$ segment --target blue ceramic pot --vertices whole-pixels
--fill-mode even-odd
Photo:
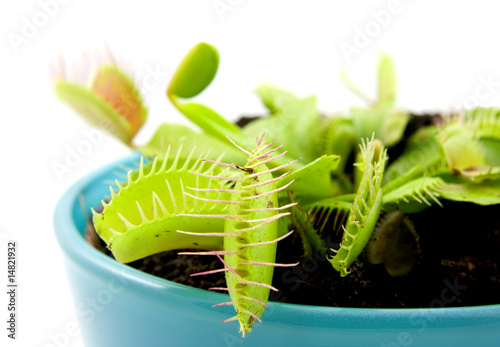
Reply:
[[[208,346],[389,346],[491,346],[500,344],[500,305],[460,308],[406,309],[363,309],[308,306],[271,302],[262,318],[263,322],[255,324],[253,331],[244,338],[239,334],[237,321],[224,324],[220,321],[235,315],[232,306],[212,308],[213,304],[228,301],[228,295],[205,291],[164,280],[119,263],[90,246],[83,238],[84,229],[90,214],[90,208],[99,206],[101,199],[109,193],[109,185],[104,182],[115,178],[113,172],[117,167],[117,162],[87,176],[74,185],[61,199],[56,209],[55,218],[56,236],[64,252],[67,271],[73,293],[74,303],[85,345],[91,347]],[[120,162],[130,166],[130,158]]]

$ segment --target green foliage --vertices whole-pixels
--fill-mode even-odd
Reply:
[[[378,66],[378,99],[382,101],[383,100],[395,100],[397,87],[396,86],[396,75],[393,63],[391,59],[386,55],[381,55]]]
[[[238,168],[237,182],[231,197],[231,203],[228,208],[228,213],[231,217],[227,219],[224,228],[225,233],[224,242],[226,273],[226,280],[232,303],[235,309],[243,336],[251,330],[254,323],[259,320],[263,313],[271,290],[278,290],[271,286],[276,258],[276,251],[278,238],[278,219],[291,213],[279,210],[278,199],[278,191],[287,188],[287,184],[277,189],[275,180],[265,163],[266,159],[261,157],[266,146],[258,145],[256,149],[250,153],[244,169]]]
[[[435,203],[440,204],[438,198],[437,187],[441,186],[444,183],[442,179],[438,177],[429,177],[423,176],[409,181],[405,184],[385,193],[383,201],[385,207],[389,208],[390,205],[393,209],[395,204],[402,212],[411,213],[420,212]]]
[[[128,145],[146,120],[147,111],[143,104],[142,100],[131,78],[124,72],[115,65],[103,65],[96,73],[94,79],[89,87],[83,86],[76,83],[62,79],[57,80],[55,84],[55,89],[59,97],[71,106],[90,123],[95,126],[110,133],[126,144]]]
[[[178,124],[169,124],[165,123],[160,125],[148,144],[138,148],[140,152],[149,157],[164,156],[169,148],[176,148],[182,144],[182,150],[181,157],[187,156],[194,147],[194,152],[193,156],[198,157],[203,153],[205,159],[216,159],[223,153],[226,161],[240,165],[244,164],[246,160],[246,156],[240,151],[233,146],[222,141],[217,138],[205,133],[200,133],[184,125]]]
[[[444,153],[445,159],[449,168],[458,171],[469,169],[469,168],[485,164],[482,153],[480,143],[474,138],[472,133],[458,122],[453,122],[443,128],[437,137],[437,139]]]
[[[471,202],[480,205],[493,205],[500,204],[500,179],[492,180],[488,180],[478,183],[461,181],[452,178],[450,183],[446,183],[435,190],[440,194],[442,198],[453,201],[464,202]]]
[[[349,113],[328,115],[318,111],[315,96],[301,98],[286,90],[268,85],[259,86],[256,92],[270,113],[252,121],[241,129],[208,107],[187,100],[201,94],[214,79],[219,65],[219,54],[212,45],[201,43],[191,49],[181,62],[167,89],[168,98],[199,130],[169,122],[161,125],[147,144],[135,145],[133,139],[146,120],[146,111],[133,80],[114,64],[101,66],[89,88],[61,78],[54,83],[57,94],[91,123],[110,132],[125,144],[141,152],[145,158],[136,170],[129,170],[126,182],[116,182],[118,189],[112,188],[102,213],[93,212],[93,220],[97,231],[117,260],[124,263],[167,250],[181,250],[188,254],[199,252],[220,258],[224,268],[203,273],[225,272],[228,292],[237,315],[225,321],[237,320],[244,336],[263,315],[272,286],[273,268],[284,264],[275,264],[277,242],[296,231],[302,242],[305,257],[316,253],[328,259],[341,276],[348,275],[351,264],[364,252],[369,262],[383,265],[392,277],[410,273],[420,249],[418,233],[411,222],[412,215],[434,205],[443,206],[444,200],[487,205],[500,205],[500,110],[495,108],[478,108],[445,118],[444,124],[422,126],[401,144],[411,113],[396,108],[396,75],[392,61],[386,56],[381,56],[378,67],[378,98],[374,101],[342,75],[343,83],[367,102],[368,106],[352,108]],[[340,230],[344,232],[333,257],[327,257],[326,239],[334,240]],[[403,151],[388,164],[387,147]]]
[[[194,103],[186,103],[181,100],[191,98],[202,92],[211,82],[215,76],[218,68],[219,57],[216,49],[211,45],[204,43],[200,43],[191,49],[180,64],[172,79],[167,91],[167,95],[174,105],[189,119],[195,124],[205,131],[226,142],[226,135],[230,136],[239,142],[246,142],[245,138],[241,136],[241,131],[236,125],[228,121],[217,113],[206,106]]]
[[[280,184],[284,185],[294,180],[294,186],[293,190],[296,195],[303,197],[325,198],[333,195],[334,191],[333,182],[330,177],[330,174],[336,169],[340,159],[340,156],[336,155],[323,155],[307,165],[306,166],[294,171],[282,180]]]
[[[386,159],[387,161],[386,152],[378,150],[376,141],[373,140],[363,144],[361,148],[362,160],[358,165],[362,169],[363,175],[347,221],[343,236],[342,241],[338,250],[332,250],[337,253],[330,261],[335,269],[340,272],[342,276],[346,276],[349,272],[348,267],[354,262],[365,247],[377,222],[382,206],[382,192],[381,185]]]
[[[171,81],[167,91],[167,95],[174,95],[183,98],[191,98],[202,92],[212,81],[216,74],[219,63],[219,55],[215,47],[206,43],[200,43],[192,48],[187,54],[177,69]]]
[[[190,173],[208,174],[214,172],[215,168],[191,159],[193,152],[186,158],[181,158],[182,148],[172,160],[167,154],[163,160],[156,159],[146,166],[142,161],[136,173],[129,171],[127,183],[121,184],[117,181],[118,191],[110,188],[111,196],[109,202],[102,202],[104,209],[101,213],[93,212],[93,221],[97,232],[118,261],[126,263],[163,251],[186,248],[204,249],[208,248],[217,249],[222,248],[222,239],[205,238],[177,233],[176,230],[187,230],[206,233],[222,231],[224,222],[220,219],[201,219],[191,218],[185,214],[199,213],[207,215],[225,214],[228,206],[207,202],[199,202],[196,196],[202,196],[208,199],[216,197],[227,198],[227,193],[201,192],[196,189],[204,188],[221,189],[221,184],[203,176]]]
[[[347,78],[345,74],[341,75],[344,84],[369,104],[369,108],[359,107],[353,107],[350,112],[352,117],[353,126],[355,135],[358,142],[362,139],[371,137],[374,132],[376,138],[380,139],[386,147],[391,147],[398,143],[402,138],[404,131],[409,120],[409,113],[399,110],[394,110],[396,95],[396,76],[393,64],[388,56],[382,55],[379,60],[377,81],[378,83],[378,100],[373,101]]]
[[[316,138],[320,130],[320,118],[319,113],[316,107],[316,97],[310,97],[303,99],[298,98],[289,92],[269,85],[264,85],[257,88],[257,92],[265,105],[271,113],[270,117],[266,117],[252,122],[245,127],[245,132],[253,137],[259,136],[263,131],[271,138],[278,143],[283,144],[292,157],[301,157],[303,162],[308,163],[316,159],[317,157],[316,149],[313,141],[297,141],[298,138]]]
[[[317,153],[323,153],[329,155],[339,155],[339,162],[336,173],[342,175],[345,171],[348,159],[356,142],[353,129],[352,120],[340,115],[332,117],[326,117],[322,120],[321,129],[317,142]]]
[[[464,116],[465,122],[472,131],[474,135],[479,141],[483,150],[484,160],[491,165],[500,166],[500,109],[496,108],[485,108],[479,107],[466,112]]]
[[[384,178],[384,184],[386,184],[397,179],[403,175],[416,168],[420,170],[421,174],[425,173],[434,173],[440,169],[444,164],[444,156],[436,137],[439,132],[438,128],[431,126],[419,130],[410,137],[402,154],[387,168],[387,172]]]
[[[416,261],[416,256],[419,251],[419,239],[414,226],[410,219],[400,210],[394,210],[381,217],[374,230],[370,240],[366,248],[366,257],[369,262],[373,264],[384,264],[387,271],[391,276],[400,276],[408,274],[411,270]]]

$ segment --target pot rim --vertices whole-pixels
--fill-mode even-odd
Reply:
[[[137,157],[136,153],[109,164],[85,176],[72,185],[62,196],[57,203],[54,215],[54,222],[56,238],[65,255],[72,261],[82,266],[89,273],[94,276],[100,276],[126,278],[129,289],[135,289],[140,290],[159,299],[166,294],[182,297],[189,296],[195,296],[199,299],[207,301],[207,305],[211,305],[214,301],[227,299],[227,295],[188,286],[163,279],[120,263],[91,246],[83,237],[82,232],[78,230],[73,217],[74,210],[79,207],[79,197],[86,188],[92,186],[99,178],[116,169],[117,164]],[[407,319],[415,316],[428,315],[440,319],[453,319],[459,321],[469,321],[475,318],[498,317],[500,310],[500,304],[462,307],[414,308],[361,308],[318,306],[275,302],[270,300],[268,308],[273,309],[279,308],[284,316],[288,314],[309,316],[313,311],[315,315],[327,317],[334,315],[340,319],[354,316],[358,319],[365,317],[371,319],[383,318],[393,320]]]

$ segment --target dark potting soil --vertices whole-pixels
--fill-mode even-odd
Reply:
[[[380,308],[451,307],[500,304],[500,220],[497,216],[500,211],[498,206],[480,206],[473,204],[444,202],[444,207],[434,206],[410,217],[419,235],[421,252],[412,270],[407,276],[393,277],[388,275],[383,265],[371,265],[364,261],[363,255],[351,266],[349,275],[342,278],[326,259],[316,254],[304,259],[300,236],[296,233],[278,243],[277,263],[301,262],[298,266],[291,268],[275,268],[273,285],[281,291],[271,294],[270,300],[291,303],[326,306]],[[168,251],[127,264],[137,269],[168,280],[203,289],[225,286],[224,274],[217,274],[189,277],[194,273],[221,268],[222,264],[213,256],[187,256],[177,255],[178,251]],[[86,235],[97,248],[111,256],[98,238],[89,236],[95,233],[90,223]]]
[[[443,201],[443,207],[435,205],[417,214],[409,215],[419,237],[420,251],[416,256],[416,263],[407,275],[392,278],[382,265],[372,265],[365,261],[363,253],[351,267],[349,275],[342,277],[325,258],[316,254],[311,257],[305,257],[298,232],[278,243],[277,263],[300,263],[292,268],[276,268],[272,285],[279,289],[278,293],[271,292],[270,300],[291,303],[311,305],[368,308],[458,307],[494,304],[500,304],[500,206],[481,206],[473,204]],[[180,256],[177,251],[169,251],[127,264],[137,269],[168,280],[203,289],[225,286],[224,273],[201,276],[189,276],[194,273],[221,268],[222,264],[217,258],[210,256]],[[404,140],[417,129],[437,119],[434,115],[413,117],[407,128]],[[111,256],[89,222],[86,234],[88,241],[101,251]],[[341,233],[331,230],[330,237],[333,246],[341,240]],[[402,151],[402,147],[391,148],[389,155],[395,157]]]

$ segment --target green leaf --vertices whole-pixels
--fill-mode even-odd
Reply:
[[[396,95],[396,77],[393,64],[390,58],[383,54],[380,58],[378,66],[378,100],[373,101],[364,93],[350,82],[344,75],[343,77],[344,83],[353,91],[363,99],[367,101],[370,106],[366,108],[355,107],[350,110],[352,117],[356,137],[358,141],[365,138],[370,138],[374,133],[376,138],[380,139],[386,147],[391,147],[397,144],[401,140],[410,117],[408,112],[398,111],[394,111]]]
[[[240,128],[239,128],[234,124],[229,122],[213,110],[203,105],[194,103],[183,103],[175,101],[175,104],[180,111],[189,119],[207,133],[227,143],[229,143],[226,136],[230,137],[235,141],[241,144],[241,146],[248,150],[252,147],[252,140],[243,134]]]
[[[463,178],[471,180],[473,182],[477,183],[488,180],[493,180],[500,179],[500,167],[489,166],[483,165],[479,165],[481,166],[476,166],[470,167],[467,169],[457,171]]]
[[[311,223],[309,214],[299,205],[295,205],[295,206],[291,208],[291,217],[293,228],[299,232],[304,250],[304,257],[312,257],[314,249],[318,251],[320,255],[325,256],[327,250],[322,240],[317,231]],[[295,200],[292,201],[296,202]]]
[[[341,244],[335,255],[329,261],[336,270],[340,272],[341,276],[345,276],[349,273],[348,269],[352,263],[356,260],[365,247],[377,222],[382,205],[382,192],[381,185],[385,163],[387,159],[385,150],[380,155],[376,154],[377,142],[373,140],[362,146],[361,151],[364,160],[357,166],[364,167],[364,172],[345,227]]]
[[[331,178],[331,174],[337,167],[341,158],[336,155],[324,155],[314,161],[299,169],[295,170],[280,181],[280,187],[288,183],[292,180],[295,180],[290,189],[294,192],[295,195],[303,197],[311,197],[320,198],[331,197],[333,194],[333,188]]]
[[[395,145],[400,142],[403,136],[410,118],[410,114],[408,112],[400,111],[392,111],[387,117],[383,123],[381,128],[380,137],[385,146],[390,147]]]
[[[290,126],[294,128],[295,139],[291,139],[296,142],[301,143],[302,147],[303,156],[308,162],[313,160],[317,157],[316,148],[317,150],[315,139],[318,138],[320,131],[320,117],[317,108],[317,101],[315,95],[301,100],[296,106],[290,109],[288,115],[291,119]],[[302,139],[299,142],[298,139]]]
[[[424,173],[420,167],[416,166],[409,171],[398,177],[394,179],[389,182],[384,186],[383,187],[383,192],[384,196],[390,192],[416,179],[421,177],[425,174]]]
[[[481,139],[481,143],[484,151],[484,157],[487,164],[491,165],[500,166],[500,140]]]
[[[319,231],[323,232],[329,220],[333,219],[333,223],[332,227],[335,234],[338,230],[342,222],[343,218],[349,214],[355,198],[355,194],[348,194],[320,200],[316,199],[299,199],[300,206],[306,210],[313,224],[318,226]],[[335,213],[334,217],[332,219],[332,213]]]
[[[219,58],[217,50],[211,45],[204,43],[200,43],[191,49],[180,64],[167,90],[167,95],[174,105],[189,119],[203,130],[225,142],[229,142],[225,136],[229,136],[234,140],[247,149],[252,146],[251,142],[243,135],[241,130],[234,124],[228,121],[216,112],[205,106],[194,103],[183,103],[180,99],[190,98],[195,96],[202,92],[212,81],[217,71]]]
[[[488,181],[484,181],[479,183],[465,182],[461,182],[455,178],[454,180],[446,179],[446,183],[436,188],[436,190],[443,198],[454,201],[465,202],[470,202],[481,205],[489,205],[500,204],[500,180]],[[450,183],[452,182],[459,182],[461,183]]]
[[[233,177],[236,181],[234,189],[230,194],[230,202],[223,204],[228,206],[224,228],[224,263],[227,288],[240,325],[240,330],[243,336],[252,330],[252,326],[262,315],[271,289],[278,290],[271,286],[276,258],[277,243],[279,239],[279,227],[277,219],[290,215],[290,212],[280,212],[290,206],[279,206],[277,184],[268,166],[269,158],[264,154],[269,145],[259,140],[256,148],[250,153],[245,167],[232,167],[237,171]]]
[[[500,166],[500,108],[485,108],[479,107],[465,113],[464,117],[466,123],[473,132],[475,138],[479,138],[483,151],[485,162],[490,165]]]
[[[272,139],[280,144],[284,144],[291,156],[297,157],[301,157],[303,162],[307,163],[313,161],[317,156],[317,139],[320,133],[320,118],[317,109],[315,97],[308,97],[303,99],[299,99],[289,92],[276,87],[267,86],[260,86],[257,90],[262,99],[262,101],[269,109],[272,113],[272,117],[257,119],[250,123],[244,128],[244,132],[252,137],[257,137],[264,132]],[[301,142],[296,140],[301,138]]]
[[[350,155],[356,142],[354,138],[354,132],[352,122],[352,120],[341,116],[335,116],[331,117],[325,117],[323,129],[318,137],[317,142],[318,151],[319,155],[325,154],[330,155],[340,155],[340,161],[336,172],[339,174],[343,174]]]
[[[88,87],[82,86],[76,83],[60,80],[55,83],[55,88],[56,92],[61,99],[69,104],[92,125],[97,127],[110,133],[129,146],[133,138],[140,129],[146,120],[147,116],[147,109],[144,107],[142,99],[133,81],[128,75],[115,65],[104,65],[97,70],[91,85]]]
[[[439,195],[439,189],[444,183],[442,179],[438,177],[419,177],[399,186],[398,187],[387,192],[384,189],[384,196],[383,201],[384,209],[388,209],[395,206],[402,211],[406,213],[417,213],[436,203],[442,206],[438,199]],[[419,171],[411,171],[410,174],[415,173]]]
[[[248,138],[255,138],[261,136],[264,132],[266,138],[270,141],[274,141],[278,144],[283,144],[287,149],[288,154],[293,157],[302,157],[303,152],[299,141],[295,141],[291,143],[290,139],[293,138],[293,129],[279,117],[262,117],[264,118],[259,118],[252,121],[243,128],[244,133],[246,134]],[[303,162],[307,162],[306,158]]]
[[[295,95],[288,91],[283,89],[268,85],[262,85],[257,87],[256,91],[264,105],[268,108],[271,113],[273,114],[284,111],[288,106],[300,101]]]
[[[356,137],[358,142],[365,138],[370,138],[375,133],[375,138],[382,139],[382,128],[386,119],[390,116],[393,108],[393,104],[392,100],[384,100],[369,108],[365,108],[357,107],[351,108],[350,112],[353,120],[353,125]]]
[[[177,69],[168,87],[167,94],[171,95],[175,95],[181,98],[190,98],[195,96],[202,92],[211,82],[215,76],[218,68],[219,60],[219,54],[215,47],[206,43],[199,43],[189,51]]]
[[[125,143],[129,143],[132,137],[130,124],[124,119],[107,103],[90,90],[74,83],[69,83],[65,81],[58,81],[55,86],[56,91],[59,97],[70,105],[92,125],[107,131]]]
[[[468,111],[464,115],[464,120],[466,125],[470,125],[469,128],[473,131],[474,135],[480,138],[481,140],[486,139],[495,139],[500,141],[500,108],[488,108],[478,107]]]
[[[118,261],[126,263],[163,251],[188,248],[213,250],[222,248],[222,237],[204,237],[176,232],[177,230],[203,233],[222,232],[224,227],[224,219],[193,217],[188,215],[213,215],[226,214],[227,205],[210,202],[201,202],[192,196],[198,196],[199,192],[193,188],[204,188],[221,189],[220,183],[203,176],[192,173],[211,174],[215,168],[213,164],[208,168],[205,162],[192,160],[190,155],[179,169],[180,150],[173,160],[156,160],[145,167],[142,162],[139,169],[135,172],[129,171],[128,180],[124,185],[118,184],[118,192],[110,188],[111,198],[108,204],[103,202],[104,210],[100,214],[93,211],[93,221],[97,232]],[[209,192],[203,194],[203,198],[214,199],[228,199],[227,193]]]
[[[397,91],[396,82],[396,76],[394,66],[392,60],[386,55],[381,55],[378,66],[378,98],[380,102],[387,100],[394,101],[396,97],[396,89]]]
[[[411,270],[416,261],[416,255],[420,250],[418,235],[411,220],[399,210],[395,210],[386,214],[380,218],[368,244],[366,248],[366,257],[369,262],[373,264],[384,264],[387,271],[391,276],[400,276],[408,274]]]
[[[181,157],[187,157],[193,147],[195,148],[193,156],[198,158],[202,153],[204,158],[215,160],[223,153],[225,162],[243,166],[246,161],[246,155],[233,146],[219,140],[207,134],[197,132],[184,125],[176,124],[167,124],[163,123],[157,130],[148,144],[137,148],[144,154],[150,157],[158,156],[162,159],[169,147],[176,148],[182,144]]]
[[[436,127],[427,127],[419,130],[411,136],[404,151],[387,169],[384,178],[384,185],[393,180],[394,180],[417,167],[423,172],[428,174],[432,174],[441,169],[444,164],[444,154],[436,138],[436,136],[439,131]]]
[[[444,153],[448,166],[452,170],[465,170],[475,166],[480,166],[485,164],[482,152],[481,144],[474,137],[472,133],[461,124],[455,122],[449,124],[441,130],[437,137],[437,139]]]

